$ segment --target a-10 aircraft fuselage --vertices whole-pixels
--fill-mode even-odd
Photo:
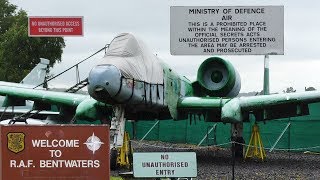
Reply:
[[[89,82],[88,89],[91,96],[97,100],[109,104],[124,104],[125,106],[127,118],[140,120],[163,119],[169,119],[171,118],[168,107],[168,103],[172,100],[181,97],[188,96],[193,94],[191,82],[187,79],[178,75],[164,64],[162,66],[164,74],[163,79],[163,83],[159,84],[155,84],[142,81],[132,78],[126,78],[122,76],[120,71],[117,67],[107,64],[105,65],[99,65],[91,70],[89,77]]]
[[[124,76],[122,73],[121,67],[115,65],[108,61],[110,57],[114,57],[116,55],[106,55],[100,64],[93,68],[90,72],[88,78],[89,83],[88,88],[89,93],[94,99],[107,104],[120,104],[125,105],[126,113],[126,117],[130,119],[144,120],[159,119],[170,119],[171,117],[168,106],[171,101],[180,97],[193,95],[192,86],[190,80],[180,76],[154,55],[152,54],[153,58],[147,59],[147,60],[140,56],[137,58],[142,58],[142,61],[157,61],[154,65],[162,72],[153,76],[162,76],[153,79],[160,79],[159,81],[155,80],[148,81],[143,75],[139,79],[134,78],[135,74]],[[115,44],[119,38],[126,38],[127,41],[134,41],[129,45],[138,46],[133,48],[140,48],[139,43],[133,36],[129,34],[117,36],[110,45],[111,49],[114,42]],[[126,48],[130,42],[121,44],[121,48]],[[135,71],[139,71],[140,66],[133,66],[132,68],[139,68],[130,70]],[[145,53],[146,49],[140,51],[139,53]],[[120,57],[123,53],[120,53],[118,61],[121,61]],[[141,67],[145,69],[149,67]]]
[[[237,95],[240,90],[240,77],[236,71],[229,62],[217,57],[207,59],[198,70],[198,81],[194,83],[177,73],[146,48],[143,43],[130,34],[120,34],[111,42],[108,52],[102,60],[100,64],[93,68],[89,74],[88,79],[89,83],[88,88],[89,94],[95,99],[101,102],[114,105],[121,104],[125,106],[126,112],[126,118],[138,120],[167,119],[182,119],[188,116],[186,113],[179,113],[184,115],[180,117],[177,108],[179,99],[191,96],[218,96],[233,97]]]

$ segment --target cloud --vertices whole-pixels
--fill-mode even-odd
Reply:
[[[284,1],[273,0],[263,1],[250,0],[246,1],[236,0],[231,1],[219,0],[214,1],[210,0],[174,0],[160,1],[140,0],[134,1],[130,0],[108,1],[95,0],[89,1],[67,0],[10,0],[10,2],[27,11],[30,16],[84,16],[84,37],[69,37],[65,38],[67,47],[64,49],[63,62],[57,65],[53,70],[54,73],[60,72],[80,60],[88,56],[108,43],[118,34],[124,32],[131,32],[139,36],[155,53],[180,74],[185,75],[190,79],[195,80],[197,69],[203,60],[209,56],[170,56],[170,17],[169,11],[171,5],[190,6],[221,6],[274,5],[284,5],[285,21],[284,36],[285,34],[285,55],[281,56],[271,56],[270,71],[271,91],[280,91],[286,87],[293,86],[299,90],[303,90],[304,86],[313,86],[318,87],[320,74],[318,70],[320,53],[319,48],[320,37],[318,32],[320,25],[317,20],[320,14],[318,10],[320,2],[312,0],[312,4],[296,0]],[[242,92],[249,91],[258,91],[262,89],[263,71],[263,55],[259,56],[223,56],[223,58],[229,59],[238,70],[242,78]],[[81,72],[81,76],[85,77],[89,71],[91,66],[98,61],[99,55],[92,62],[87,64]],[[71,74],[62,79],[72,82]]]

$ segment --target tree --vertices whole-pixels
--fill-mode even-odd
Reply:
[[[15,5],[9,4],[10,3],[6,0],[0,0],[0,34],[2,34],[6,32],[11,26],[13,22],[14,15],[17,7]]]
[[[297,91],[292,87],[288,87],[288,88],[285,89],[287,90],[283,90],[283,93],[293,93]]]
[[[305,91],[314,91],[317,90],[313,87],[310,87],[306,88],[305,86]]]
[[[11,4],[6,0],[0,0],[0,80],[7,81],[20,82],[36,64],[40,62],[40,57],[45,58],[50,60],[50,64],[51,68],[56,62],[61,62],[61,57],[65,43],[63,37],[28,37],[28,20],[27,13],[23,10],[17,11],[17,7]]]

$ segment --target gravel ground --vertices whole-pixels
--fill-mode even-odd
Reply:
[[[320,155],[310,154],[305,154],[302,152],[289,152],[277,151],[271,153],[267,152],[267,159],[263,162],[256,160],[238,160],[235,165],[235,179],[320,179]],[[174,152],[178,151],[196,152],[197,156],[197,162],[198,174],[197,179],[231,179],[232,175],[232,170],[231,151],[227,148],[198,148],[194,146],[174,144],[159,142],[144,141],[143,144],[132,140],[132,145],[134,149],[134,152]],[[111,175],[117,175],[120,171],[111,171]],[[191,149],[180,149],[182,148],[193,148]],[[121,173],[126,170],[120,170]],[[163,147],[171,147],[169,148],[161,148]]]

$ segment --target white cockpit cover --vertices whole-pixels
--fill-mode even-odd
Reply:
[[[156,84],[163,84],[163,70],[160,61],[146,46],[143,42],[131,34],[127,33],[123,33],[115,37],[110,44],[108,49],[103,59],[103,64],[111,64],[117,67],[125,78],[131,78],[149,83]]]

